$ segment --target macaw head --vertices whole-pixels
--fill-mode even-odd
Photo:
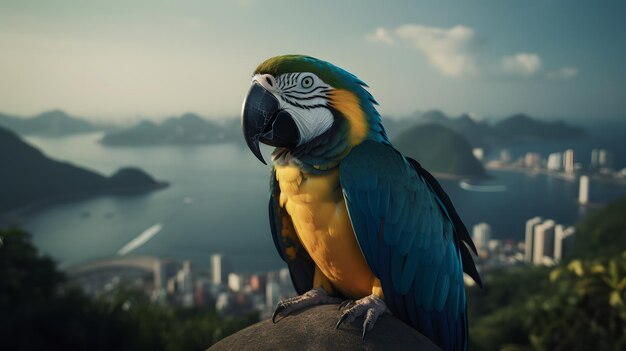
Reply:
[[[274,163],[295,162],[311,170],[323,171],[335,167],[341,159],[347,155],[352,148],[366,139],[374,139],[387,143],[387,137],[375,107],[376,101],[365,88],[366,84],[350,73],[330,63],[311,57],[299,55],[285,55],[271,58],[260,64],[253,74],[251,87],[242,107],[242,127],[247,144],[256,157],[264,163],[258,143],[263,143],[277,148],[272,156]]]

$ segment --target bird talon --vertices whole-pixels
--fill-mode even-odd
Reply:
[[[275,325],[276,321],[276,316],[277,318],[284,309],[285,309],[285,305],[280,302],[279,303],[277,307],[273,313],[272,316],[272,321]]]
[[[278,317],[284,318],[293,312],[304,308],[310,306],[324,304],[332,304],[340,302],[338,298],[330,296],[321,288],[315,288],[302,295],[293,297],[279,302],[275,310],[272,315],[272,322],[276,323]]]
[[[356,301],[351,301],[347,302],[345,301],[340,305],[352,305],[347,310],[343,312],[335,328],[338,329],[340,325],[346,321],[352,322],[357,317],[365,315],[365,319],[362,326],[362,338],[364,339],[367,332],[372,329],[379,316],[388,311],[388,309],[383,300],[379,297],[375,295],[371,295]]]
[[[346,312],[342,314],[342,315],[338,321],[335,327],[335,329],[338,329],[341,324],[348,318],[349,314]]]
[[[339,310],[341,310],[347,307],[352,307],[354,304],[355,303],[354,300],[345,300],[339,304],[338,309]]]

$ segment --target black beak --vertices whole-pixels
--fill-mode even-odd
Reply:
[[[296,147],[299,142],[299,131],[291,115],[287,112],[279,109],[279,101],[274,95],[257,83],[253,83],[243,105],[242,116],[242,126],[243,132],[247,145],[256,157],[262,162],[266,164],[260,151],[259,142],[276,147]]]

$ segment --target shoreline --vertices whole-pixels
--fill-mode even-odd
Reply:
[[[493,171],[505,171],[519,173],[523,173],[531,176],[542,175],[571,182],[576,182],[581,175],[586,175],[593,180],[607,184],[626,187],[626,178],[617,178],[604,176],[600,174],[589,174],[578,172],[570,175],[564,172],[557,172],[539,168],[531,168],[533,169],[512,165],[493,164],[492,162],[485,164],[485,169]]]
[[[488,175],[482,175],[484,176],[476,175],[465,175],[448,173],[432,172],[428,171],[438,180],[456,181],[460,182],[461,181],[477,181],[488,180],[492,178]]]

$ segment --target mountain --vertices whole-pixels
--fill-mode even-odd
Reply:
[[[75,134],[99,131],[109,128],[102,125],[98,125],[82,119],[72,116],[61,110],[51,110],[32,117],[26,118],[12,116],[4,114],[0,114],[0,126],[7,128],[21,135],[39,135],[53,137],[65,136]]]
[[[17,135],[10,131],[0,127],[0,168],[3,170],[0,175],[0,213],[6,212],[27,206],[40,204],[49,201],[59,200],[102,193],[145,191],[163,187],[165,183],[155,181],[151,176],[136,168],[128,168],[122,169],[109,178],[95,172],[66,163],[53,160],[47,157],[40,151],[21,140]]]
[[[546,140],[553,139],[575,138],[584,135],[584,131],[580,128],[569,125],[562,121],[546,122],[534,119],[525,114],[515,114],[494,124],[492,129],[492,133],[499,138],[504,140],[517,139],[532,139],[530,140],[542,139]]]
[[[393,143],[396,148],[407,156],[415,159],[427,170],[434,173],[442,173],[455,176],[475,178],[485,177],[486,173],[482,165],[474,156],[472,152],[472,148],[467,140],[460,134],[438,124],[428,124],[416,126],[402,133],[394,139]]]
[[[474,119],[468,113],[452,118],[437,109],[423,113],[416,113],[404,119],[385,119],[385,126],[390,125],[387,129],[388,133],[392,138],[398,135],[404,130],[416,125],[437,124],[448,128],[464,136],[470,143],[474,147],[488,148],[513,142],[536,141],[551,141],[555,139],[578,138],[585,134],[583,129],[566,123],[562,121],[552,122],[545,122],[524,114],[516,114],[492,124]]]
[[[177,144],[191,144],[214,143],[225,141],[229,139],[231,132],[224,127],[214,122],[205,119],[193,113],[187,113],[180,117],[176,117],[170,118],[159,124],[149,121],[143,121],[136,125],[128,129],[119,131],[111,132],[105,135],[101,141],[104,145],[117,146],[135,146],[154,145]]]

